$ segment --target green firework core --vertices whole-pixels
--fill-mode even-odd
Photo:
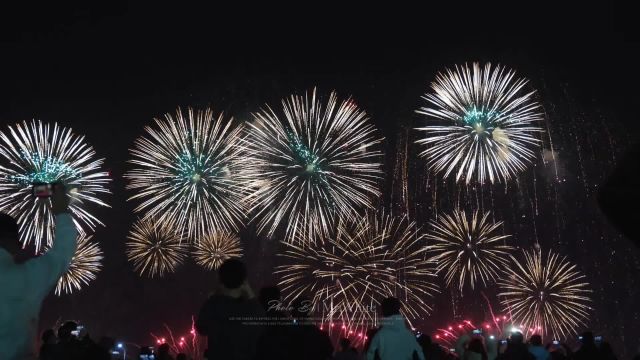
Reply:
[[[32,168],[25,174],[8,176],[9,179],[21,185],[31,185],[37,183],[52,183],[62,179],[66,180],[79,178],[80,176],[79,172],[62,160],[55,158],[43,157],[39,154],[35,153],[29,153],[23,152],[22,155],[26,162],[32,164]]]
[[[491,136],[491,133],[494,127],[493,120],[494,116],[494,112],[489,112],[478,110],[475,106],[466,112],[463,119],[466,126],[470,127],[473,133],[477,135],[482,135]]]

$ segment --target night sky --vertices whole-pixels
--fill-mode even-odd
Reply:
[[[214,275],[189,262],[164,279],[140,279],[124,256],[124,240],[135,218],[122,176],[127,169],[128,151],[147,123],[179,106],[209,107],[243,121],[265,104],[278,104],[281,98],[317,87],[324,95],[335,89],[341,98],[351,96],[369,115],[385,138],[385,178],[380,206],[407,211],[423,226],[436,212],[452,210],[453,204],[493,211],[505,224],[505,231],[514,235],[516,245],[527,248],[535,242],[568,256],[587,276],[592,286],[595,312],[589,326],[610,339],[617,350],[629,354],[638,347],[640,335],[640,249],[611,226],[598,207],[596,196],[599,188],[622,155],[638,138],[640,120],[636,109],[640,93],[640,44],[629,9],[514,9],[497,11],[481,8],[368,9],[318,8],[321,4],[289,14],[283,9],[207,8],[155,8],[123,5],[5,9],[0,27],[0,120],[2,126],[33,118],[74,128],[92,145],[112,176],[111,196],[105,198],[112,207],[94,209],[106,227],[97,227],[95,235],[105,254],[104,269],[90,286],[71,296],[49,296],[42,307],[41,326],[46,329],[60,319],[79,319],[95,335],[107,334],[140,344],[151,342],[150,332],[159,332],[165,323],[183,332],[210,290]],[[506,195],[503,186],[462,187],[428,176],[423,161],[417,158],[416,133],[408,130],[425,120],[413,111],[423,104],[420,98],[437,72],[448,66],[473,61],[500,63],[517,70],[519,75],[529,78],[546,113],[545,151],[553,145],[557,161],[543,161],[544,151],[533,166],[508,185]],[[256,237],[251,224],[241,234],[253,288],[277,282],[272,274],[278,249],[277,240]],[[435,300],[435,313],[421,325],[425,332],[444,325],[453,317],[451,294],[446,289]],[[482,302],[476,292],[457,297],[456,311],[482,319]],[[406,179],[398,170],[405,156],[408,152]],[[405,180],[409,190],[405,197],[399,190]]]

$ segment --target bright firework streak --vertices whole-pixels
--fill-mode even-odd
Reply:
[[[241,155],[240,136],[242,128],[234,125],[232,120],[224,120],[221,113],[215,120],[212,110],[196,111],[189,108],[186,114],[178,110],[175,117],[167,113],[163,119],[155,119],[155,127],[145,127],[146,135],[136,140],[135,147],[131,151],[133,158],[130,162],[136,166],[124,176],[130,181],[127,188],[139,192],[129,199],[142,199],[141,203],[135,208],[135,212],[145,212],[143,218],[153,218],[163,222],[169,221],[175,223],[178,229],[186,233],[188,238],[198,241],[210,231],[229,230],[238,230],[238,225],[244,218],[245,209],[242,201],[245,195],[245,187],[240,177],[240,160]]]
[[[433,282],[435,276],[432,262],[428,259],[424,239],[419,235],[415,224],[404,217],[382,216],[372,215],[361,217],[353,221],[341,221],[332,234],[321,240],[311,241],[298,241],[284,245],[288,248],[282,255],[287,263],[277,267],[275,273],[281,277],[280,283],[287,302],[300,297],[311,298],[315,309],[328,310],[323,316],[329,321],[338,320],[343,322],[357,324],[376,320],[370,309],[386,297],[395,296],[402,301],[402,313],[410,320],[428,314],[432,308],[424,301],[432,296],[437,289]],[[309,236],[307,232],[300,229],[296,236]],[[316,232],[311,236],[324,236]]]
[[[84,142],[84,137],[73,134],[71,129],[60,127],[56,124],[52,126],[35,120],[30,123],[24,122],[13,127],[9,126],[8,132],[0,132],[0,210],[16,218],[20,226],[20,239],[25,245],[33,241],[37,252],[41,251],[43,245],[52,245],[54,233],[54,221],[49,198],[33,197],[31,186],[35,183],[45,183],[62,182],[77,189],[70,193],[71,200],[70,208],[76,227],[81,234],[87,229],[93,229],[97,224],[104,225],[89,212],[86,206],[91,203],[107,206],[98,196],[110,192],[104,187],[110,180],[107,173],[99,171],[104,159],[95,159],[95,152],[91,146]]]
[[[232,258],[238,258],[242,256],[242,250],[239,237],[236,234],[226,231],[210,233],[194,245],[193,256],[196,263],[210,270],[218,269],[225,260]]]
[[[177,266],[183,262],[187,255],[187,244],[183,242],[182,235],[176,231],[176,227],[172,224],[168,223],[156,222],[152,220],[138,220],[134,225],[128,237],[129,241],[125,244],[128,258],[134,265],[134,269],[141,275],[147,275],[152,278],[156,275],[162,277],[166,273],[174,272]]]
[[[514,78],[515,72],[499,66],[492,68],[489,62],[482,69],[478,63],[474,63],[472,68],[466,66],[456,66],[454,70],[447,69],[445,73],[439,73],[432,85],[433,92],[422,97],[430,104],[416,111],[425,115],[436,124],[416,129],[425,132],[425,137],[416,143],[428,146],[420,155],[427,158],[430,168],[437,173],[444,171],[446,177],[455,172],[456,182],[464,178],[468,184],[475,177],[481,184],[488,178],[491,183],[506,181],[525,169],[527,164],[535,158],[535,151],[542,142],[535,136],[544,130],[534,124],[544,120],[540,110],[541,106],[533,99],[534,91],[527,93],[523,91],[528,80]]]
[[[500,281],[501,291],[498,296],[502,297],[502,304],[510,313],[516,324],[520,324],[523,332],[538,332],[543,335],[551,335],[555,340],[572,335],[579,326],[584,326],[589,314],[591,300],[588,296],[591,292],[588,288],[585,278],[567,259],[549,251],[545,258],[540,250],[533,249],[528,251],[523,251],[525,261],[521,262],[512,257],[513,265],[507,268],[503,280]]]
[[[426,237],[430,242],[428,248],[434,255],[434,260],[437,264],[438,273],[444,272],[447,285],[452,286],[455,282],[461,292],[467,282],[473,290],[479,280],[486,286],[488,282],[495,280],[503,269],[509,265],[509,253],[513,248],[504,244],[504,240],[510,236],[497,234],[503,222],[494,223],[489,220],[490,212],[480,215],[477,210],[469,217],[464,211],[454,210],[452,215],[445,214],[431,222],[432,231]]]
[[[102,264],[103,254],[97,243],[91,242],[92,236],[87,236],[79,233],[77,240],[77,248],[73,256],[68,269],[60,278],[57,283],[55,290],[55,294],[59,296],[63,293],[70,294],[75,290],[80,290],[85,285],[96,278],[96,274],[101,270]]]
[[[246,140],[247,156],[247,176],[251,181],[253,192],[249,198],[251,210],[258,225],[258,230],[271,236],[279,226],[286,226],[285,240],[290,241],[299,227],[316,228],[328,233],[340,217],[347,217],[353,210],[371,208],[372,198],[379,196],[378,181],[381,176],[381,153],[371,148],[381,141],[364,111],[360,109],[349,99],[338,104],[336,92],[332,92],[325,106],[317,99],[315,89],[310,96],[293,96],[282,101],[283,111],[277,114],[269,107],[254,115],[255,121],[250,123]]]

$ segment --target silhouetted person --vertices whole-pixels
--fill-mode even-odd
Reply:
[[[351,346],[351,341],[347,338],[341,338],[340,341],[340,349],[336,352],[334,356],[334,360],[358,360],[358,354],[356,349]]]
[[[446,355],[442,348],[437,344],[432,342],[432,340],[430,336],[426,334],[421,334],[417,340],[419,344],[422,349],[425,360],[445,360]]]
[[[470,340],[466,350],[465,350],[464,354],[461,358],[464,360],[488,360],[487,352],[484,344],[481,338],[475,337]]]
[[[515,332],[508,338],[507,346],[504,352],[497,357],[498,360],[535,360],[535,356],[529,352],[527,345],[524,342],[524,338],[522,334],[523,333]]]
[[[265,326],[262,334],[258,342],[256,355],[257,359],[268,360],[279,360],[294,359],[295,355],[291,351],[292,344],[291,335],[291,323],[286,312],[284,310],[286,307],[281,303],[279,287],[274,286],[262,287],[259,293],[259,300],[261,305],[266,313]]]
[[[102,337],[97,344],[93,344],[88,351],[87,359],[104,360],[111,360],[111,352],[115,345],[115,339],[108,337]]]
[[[19,241],[19,228],[16,220],[5,214],[0,214],[0,352],[3,360],[26,359],[37,359],[36,345],[38,318],[42,301],[56,283],[61,275],[66,271],[76,248],[76,230],[68,210],[69,201],[65,188],[59,184],[51,198],[52,206],[51,210],[55,217],[55,233],[52,248],[43,255],[21,263],[15,262],[21,253],[21,245]],[[28,226],[36,226],[29,224],[24,224]]]
[[[597,347],[595,343],[593,333],[588,331],[583,333],[580,341],[581,345],[579,349],[573,354],[572,358],[575,360],[595,360],[600,359],[599,349]]]
[[[58,341],[55,352],[56,354],[56,359],[73,360],[80,360],[85,358],[82,344],[74,333],[78,330],[78,325],[72,321],[67,321],[58,330]]]
[[[218,271],[218,278],[222,288],[219,292],[211,296],[203,305],[195,324],[196,329],[200,334],[208,337],[208,349],[205,356],[209,360],[219,359],[230,360],[237,360],[254,359],[257,344],[262,332],[262,327],[253,323],[265,317],[265,313],[260,304],[255,298],[253,292],[247,282],[247,271],[245,266],[239,259],[229,259],[222,264]]]
[[[482,335],[470,333],[472,334],[465,333],[459,337],[455,344],[456,353],[461,359],[476,360],[481,360],[485,359],[492,360],[496,360],[498,349],[498,345],[495,339],[495,340],[483,338]]]
[[[367,352],[370,347],[372,340],[375,336],[377,333],[379,329],[377,328],[371,328],[367,330],[365,339],[365,343],[363,347],[363,355],[366,357]],[[374,360],[378,360],[380,359],[378,350],[376,349],[374,353]]]
[[[156,360],[173,360],[173,359],[170,354],[170,348],[169,344],[166,344],[166,343],[159,346],[155,357]]]
[[[600,346],[600,350],[599,348],[601,359],[606,360],[617,360],[617,356],[616,356],[610,343],[608,342],[603,342]]]
[[[529,352],[535,356],[536,360],[550,360],[551,358],[550,354],[545,348],[542,343],[542,337],[536,334],[531,336],[529,343]]]
[[[188,360],[188,358],[186,354],[184,353],[180,353],[176,356],[176,360]]]
[[[40,360],[55,360],[55,347],[57,343],[57,338],[53,329],[48,329],[43,332],[41,339],[42,343],[40,348],[39,357]]]
[[[320,330],[317,326],[309,321],[309,317],[312,310],[312,302],[307,299],[298,299],[292,305],[293,309],[291,314],[293,318],[293,325],[290,326],[291,336],[291,352],[297,359],[320,360],[330,359],[334,351],[333,346],[329,337],[325,332]]]
[[[385,298],[381,304],[382,316],[381,327],[372,340],[366,354],[367,360],[374,360],[376,350],[381,360],[410,360],[417,359],[424,360],[424,355],[413,333],[408,329],[404,318],[400,313],[401,304],[397,298]]]

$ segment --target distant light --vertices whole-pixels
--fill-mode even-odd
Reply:
[[[353,330],[352,332],[350,329],[349,334],[353,334]]]
[[[458,325],[458,328],[461,329],[464,327],[462,325]]]
[[[521,333],[521,330],[515,327],[512,327],[511,330],[512,333],[517,333],[515,332],[520,333]]]
[[[122,343],[118,343],[117,346],[117,348],[122,349],[123,348],[123,344]]]
[[[179,339],[183,342],[186,340],[184,339],[186,338],[182,337]]]
[[[333,327],[334,327],[334,323],[330,323],[330,326]]]
[[[506,320],[508,318],[505,316],[503,316],[503,320]]]
[[[157,344],[161,344],[162,343],[161,340],[158,339],[157,342]]]
[[[436,335],[435,338],[438,339],[440,338],[440,335]]]
[[[449,325],[448,330],[452,331],[450,330],[452,330],[454,329],[450,326]]]
[[[362,337],[363,335],[364,334],[360,333],[359,332],[358,337]]]
[[[492,327],[488,324],[486,325],[485,326],[486,329],[490,329]]]
[[[167,341],[165,340],[167,339],[163,338],[161,339],[162,343],[165,343]]]
[[[195,330],[192,329],[190,332],[192,335],[195,334]]]
[[[495,340],[495,336],[491,335],[488,337],[493,340],[494,338]]]

